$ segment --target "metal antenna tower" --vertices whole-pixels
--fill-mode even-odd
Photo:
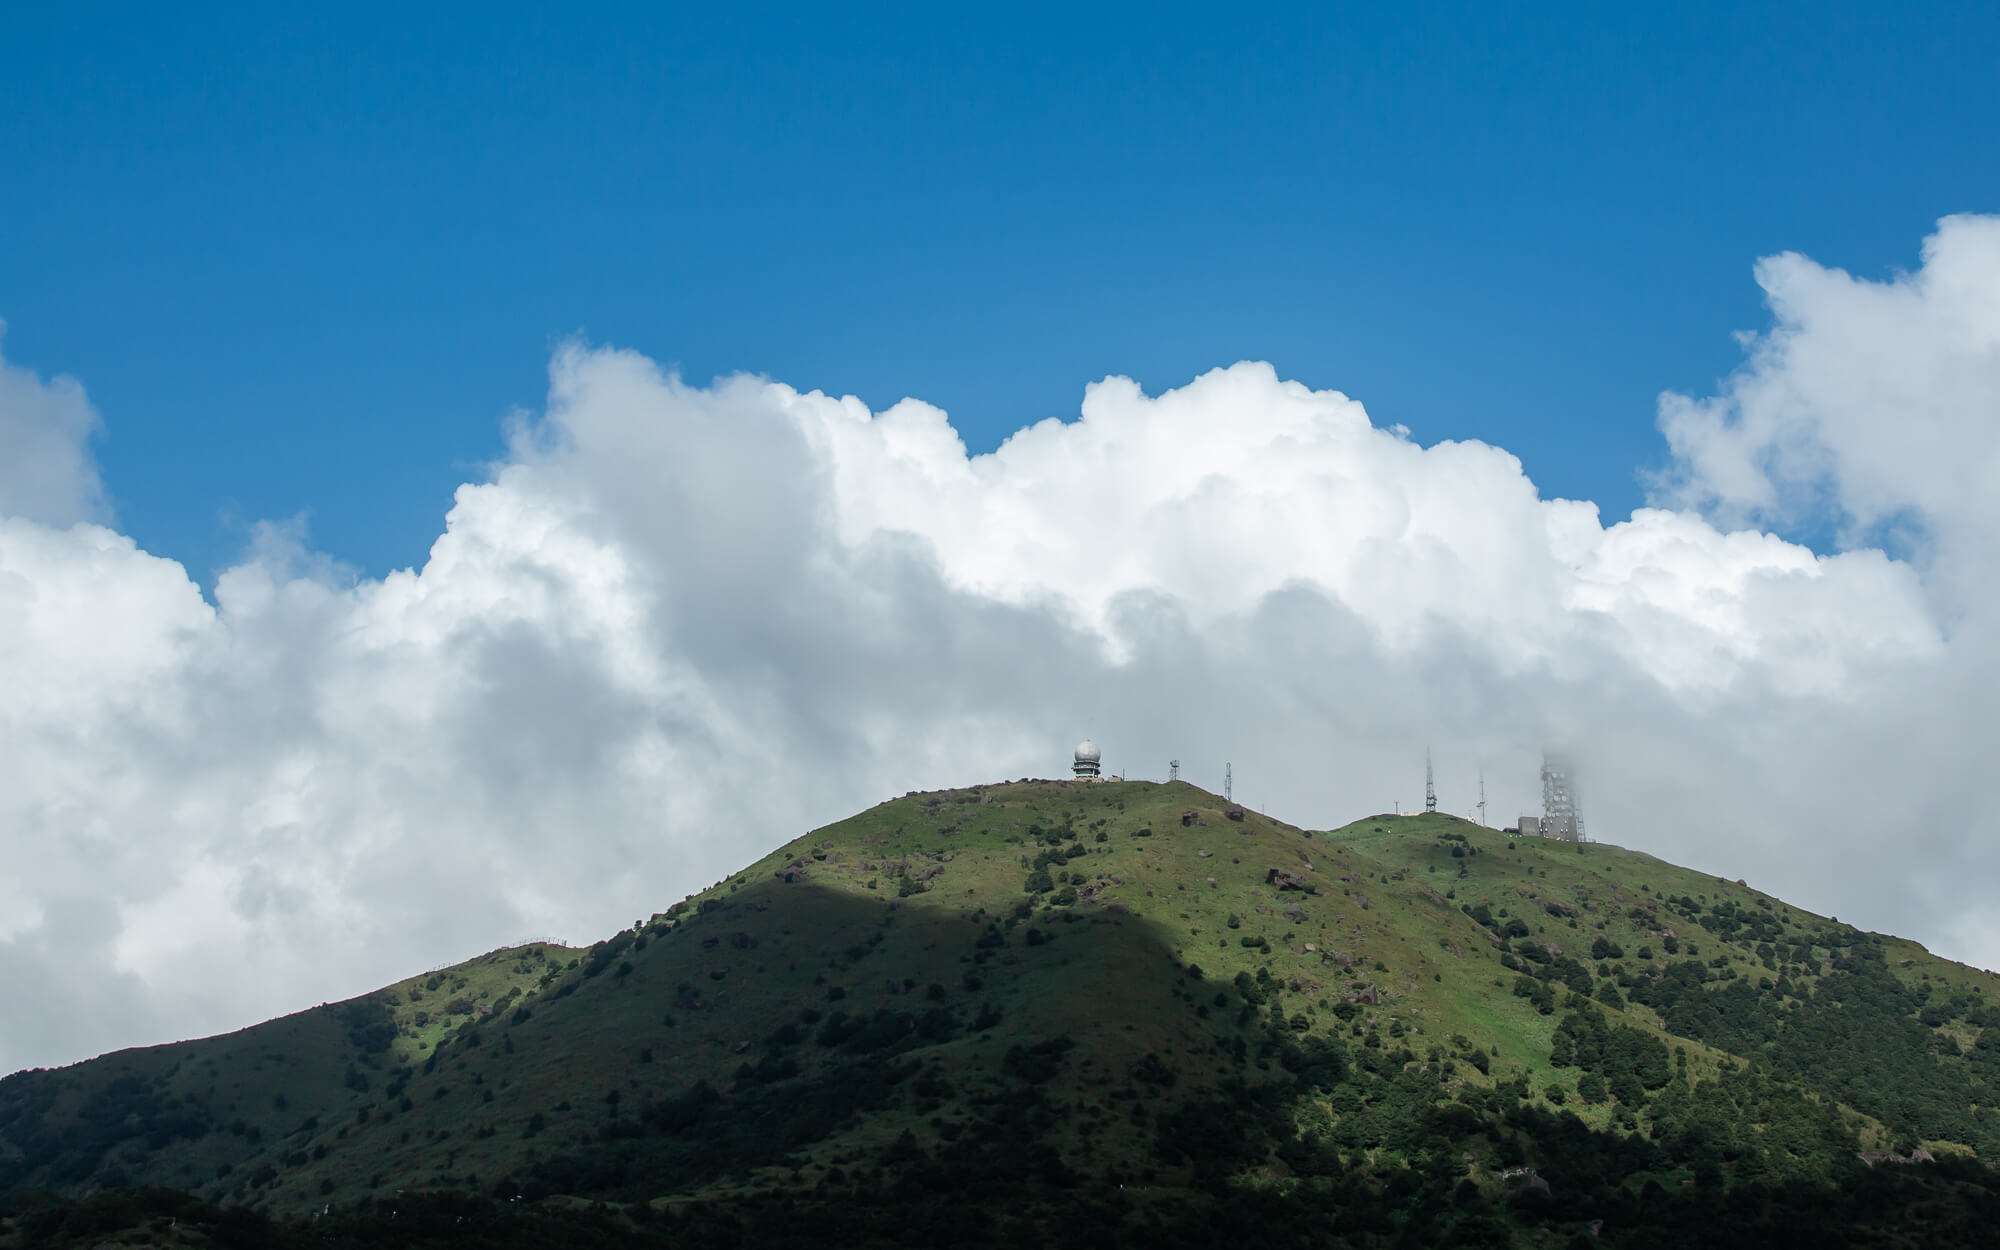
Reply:
[[[1483,826],[1487,803],[1485,795],[1483,773],[1483,767],[1479,774],[1479,800],[1476,806],[1478,813],[1478,823]]]
[[[1178,759],[1170,760],[1170,770],[1169,781],[1175,781],[1179,779],[1180,763]]]
[[[1428,747],[1426,753],[1426,812],[1435,812],[1437,808],[1437,799],[1434,785],[1431,753]]]
[[[1543,836],[1574,842],[1587,841],[1577,798],[1573,766],[1567,756],[1550,753],[1545,755],[1541,773],[1545,814],[1541,831]]]
[[[1226,802],[1233,802],[1233,772],[1231,764],[1225,763],[1224,796]]]

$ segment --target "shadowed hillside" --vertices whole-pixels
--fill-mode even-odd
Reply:
[[[1505,1227],[1688,1226],[1749,1195],[1803,1194],[1829,1219],[1828,1193],[1869,1194],[1883,1213],[1920,1200],[1941,1237],[1990,1196],[2000,1145],[2000,989],[1994,978],[1725,882],[1614,847],[1521,840],[1447,816],[1379,817],[1318,834],[1266,819],[1182,783],[1022,783],[907,796],[801,838],[716,886],[590,948],[521,947],[221,1038],[134,1051],[0,1081],[0,1173],[22,1220],[70,1211],[59,1196],[150,1184],[280,1216],[342,1211],[358,1241],[378,1204],[421,1190],[463,1194],[474,1212],[562,1209],[560,1197],[605,1200],[620,1238],[671,1220],[682,1238],[733,1237],[734,1204],[778,1193],[792,1204],[908,1208],[918,1193],[957,1193],[1068,1222],[1088,1195],[1140,1205],[1090,1216],[1136,1236],[1152,1200],[1376,1209],[1383,1226],[1356,1237],[1472,1238]]]

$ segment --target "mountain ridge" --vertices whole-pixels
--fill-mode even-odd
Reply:
[[[589,948],[509,947],[354,998],[211,1039],[124,1052],[0,1080],[0,1175],[74,1196],[118,1185],[165,1185],[284,1216],[365,1204],[417,1187],[535,1200],[568,1195],[661,1209],[775,1193],[831,1193],[919,1172],[1058,1188],[1321,1184],[1355,1170],[1447,1176],[1504,1205],[1524,1174],[1560,1185],[1561,1133],[1584,1133],[1652,1162],[1593,1189],[1807,1183],[1898,1157],[2000,1159],[2000,978],[1796,908],[1760,891],[1615,846],[1522,839],[1446,815],[1368,817],[1333,831],[1304,831],[1182,783],[1025,781],[909,794],[797,838],[714,885]]]

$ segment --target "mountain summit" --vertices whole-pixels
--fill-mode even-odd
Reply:
[[[167,1186],[204,1211],[248,1207],[280,1221],[319,1213],[361,1244],[425,1190],[498,1239],[592,1201],[588,1238],[804,1236],[839,1212],[856,1236],[1047,1241],[1058,1228],[1189,1243],[1224,1214],[1356,1244],[1498,1244],[1529,1229],[1651,1245],[1734,1227],[1892,1231],[1919,1209],[1932,1246],[1975,1234],[2000,1197],[2000,979],[1804,911],[1750,888],[1612,846],[1521,838],[1445,815],[1372,817],[1333,831],[1299,830],[1181,782],[1017,782],[906,796],[800,838],[729,878],[592,947],[519,946],[226,1036],[126,1052],[0,1080],[0,1184],[18,1213],[59,1231],[101,1191]]]

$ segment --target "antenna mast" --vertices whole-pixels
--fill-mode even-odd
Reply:
[[[1485,810],[1487,805],[1484,787],[1483,766],[1479,774],[1479,800],[1477,804],[1478,816],[1478,823],[1484,827]]]
[[[1434,813],[1437,809],[1437,799],[1434,785],[1431,753],[1428,747],[1426,753],[1426,812]]]
[[[1233,772],[1231,764],[1225,763],[1224,796],[1226,802],[1233,802],[1232,788],[1233,784]]]
[[[1178,759],[1170,760],[1170,769],[1169,782],[1179,780],[1180,762]]]

